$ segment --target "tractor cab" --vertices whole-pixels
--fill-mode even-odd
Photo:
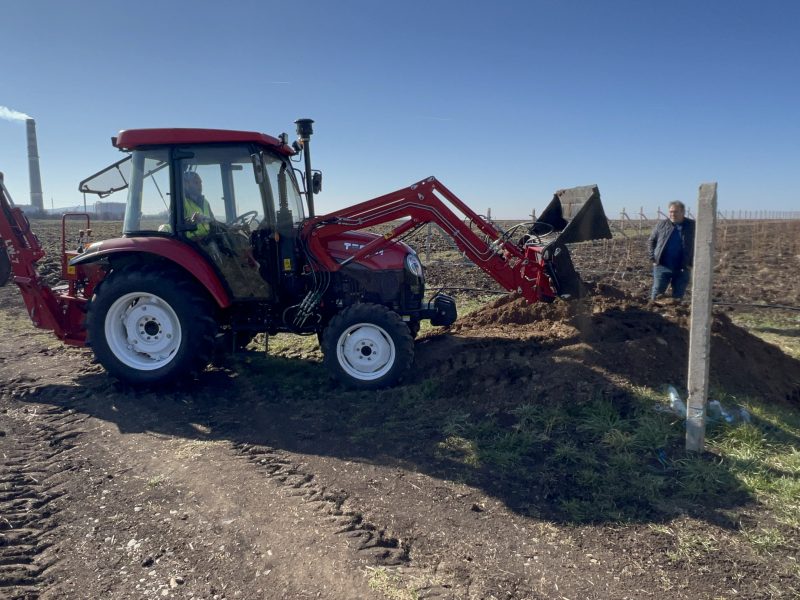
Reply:
[[[128,193],[122,234],[127,238],[165,237],[189,244],[207,257],[221,275],[233,299],[280,300],[277,290],[286,287],[278,280],[297,271],[296,240],[299,225],[305,217],[302,200],[289,156],[294,152],[280,140],[263,134],[231,131],[167,129],[123,131],[113,142],[117,147],[130,152],[130,156],[80,183],[81,191],[104,195],[127,188]]]

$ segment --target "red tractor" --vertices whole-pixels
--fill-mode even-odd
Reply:
[[[416,252],[399,239],[432,221],[442,228],[465,254],[507,290],[520,293],[530,302],[580,296],[582,286],[564,244],[611,236],[596,186],[559,191],[537,222],[502,231],[471,210],[433,176],[401,190],[325,215],[315,216],[313,198],[321,189],[321,172],[311,170],[309,142],[313,120],[297,120],[298,141],[290,145],[286,133],[276,137],[253,132],[200,129],[146,129],[121,131],[111,142],[129,156],[80,183],[79,191],[103,196],[128,188],[122,238],[82,243],[71,252],[62,245],[62,277],[67,284],[52,288],[44,285],[34,265],[45,255],[23,212],[15,206],[0,180],[0,285],[10,278],[19,286],[35,326],[53,330],[65,343],[91,346],[99,362],[114,376],[131,384],[159,384],[205,368],[215,348],[237,349],[258,333],[288,332],[319,336],[325,364],[336,378],[351,386],[370,389],[388,386],[400,379],[413,362],[415,337],[423,319],[441,327],[452,324],[457,315],[454,299],[439,292],[426,301],[424,270]],[[384,236],[360,230],[388,223],[389,229]],[[293,168],[302,153],[305,169]]]

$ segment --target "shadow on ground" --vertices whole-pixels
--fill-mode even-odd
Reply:
[[[24,399],[79,410],[116,425],[122,433],[152,432],[192,440],[222,440],[237,444],[258,444],[292,452],[401,468],[479,487],[518,513],[563,523],[605,522],[610,523],[661,522],[683,513],[726,527],[736,527],[727,512],[753,500],[738,482],[729,464],[710,454],[695,456],[683,452],[684,424],[672,415],[655,410],[654,400],[635,394],[613,374],[585,363],[566,343],[543,344],[498,338],[481,339],[456,357],[428,367],[408,384],[379,392],[352,392],[332,384],[318,362],[270,357],[255,353],[241,355],[225,367],[204,372],[197,381],[183,386],[142,391],[121,386],[104,373],[79,376],[75,385],[47,385],[37,388]]]

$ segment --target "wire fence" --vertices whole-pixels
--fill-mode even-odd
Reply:
[[[748,245],[755,253],[756,258],[764,254],[766,245],[763,241],[770,237],[781,223],[800,223],[800,211],[731,211],[718,211],[717,218],[717,231],[723,242],[731,235],[750,238]],[[437,260],[460,262],[467,260],[458,249],[454,241],[434,224],[429,223],[426,227],[412,235],[410,241],[417,251],[425,257],[426,262]],[[634,219],[623,208],[618,219],[608,219],[609,226],[615,238],[619,237],[636,239],[648,236],[659,220],[669,218],[659,207],[654,213],[646,214],[642,208]],[[521,221],[496,221],[491,218],[491,208],[484,218],[503,232]],[[795,236],[789,235],[786,242],[793,247],[796,254],[798,241]],[[694,218],[692,212],[687,209],[687,217]],[[530,217],[535,222],[536,216],[534,211]]]
[[[655,212],[645,213],[644,207],[640,207],[639,212],[634,214],[628,213],[626,208],[622,209],[618,219],[608,219],[612,229],[622,232],[635,231],[639,233],[654,226],[657,221],[668,218],[667,214],[658,206]],[[729,221],[787,221],[800,220],[800,211],[750,210],[728,210],[717,212],[718,222]],[[695,218],[690,208],[687,206],[687,216],[693,219]]]

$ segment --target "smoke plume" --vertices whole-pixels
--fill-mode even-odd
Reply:
[[[30,116],[26,114],[9,108],[4,106],[0,106],[0,118],[7,120],[18,121],[24,121],[31,118]]]

